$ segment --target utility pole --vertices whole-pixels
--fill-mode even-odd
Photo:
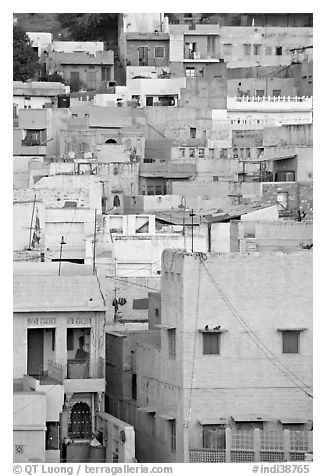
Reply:
[[[65,240],[64,242],[64,238],[62,235],[60,245],[60,251],[59,266],[58,275],[60,276],[61,271],[61,267],[62,253],[62,246],[66,244]]]
[[[93,276],[95,273],[95,266],[96,248],[96,217],[97,209],[95,209],[94,226],[94,230],[93,247]]]
[[[193,253],[194,249],[194,242],[193,237],[194,239],[193,232],[193,218],[195,214],[193,213],[193,209],[192,209],[190,214],[191,218],[191,248]]]

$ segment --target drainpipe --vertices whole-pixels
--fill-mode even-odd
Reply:
[[[208,252],[211,252],[211,224],[209,221],[208,226]]]

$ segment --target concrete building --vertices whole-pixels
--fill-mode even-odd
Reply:
[[[63,108],[55,108],[19,109],[14,106],[13,143],[13,150],[14,156],[24,156],[44,158],[45,157],[58,157],[60,154],[60,130],[67,128],[67,120],[70,115],[69,109]]]
[[[262,89],[263,95],[261,96],[257,95],[252,97],[248,96],[236,97],[228,97],[227,102],[227,115],[229,119],[240,122],[243,121],[262,120],[271,119],[280,124],[293,123],[303,124],[307,123],[312,124],[312,98],[284,96],[280,97],[265,97]]]
[[[28,32],[26,33],[30,40],[32,46],[35,52],[37,52],[39,58],[40,58],[43,52],[47,50],[52,43],[53,40],[52,33],[42,32]]]
[[[271,27],[253,26],[243,27],[221,26],[217,24],[197,24],[192,26],[184,24],[182,25],[170,25],[170,62],[180,63],[202,61],[208,60],[217,62],[221,59],[228,63],[228,68],[255,66],[286,66],[291,63],[293,52],[297,47],[301,49],[312,45],[312,27]]]
[[[116,416],[123,415],[133,423],[136,433],[136,456],[139,462],[221,462],[266,461],[274,450],[273,461],[304,461],[306,452],[312,451],[312,340],[312,252],[286,253],[210,255],[188,254],[179,251],[165,250],[162,257],[162,299],[160,341],[154,331],[136,336],[126,333],[107,335],[107,408]],[[278,455],[272,433],[277,440]],[[257,300],[262,302],[263,314]],[[279,302],[276,311],[275,298]]]
[[[61,147],[61,155],[71,158],[87,159],[98,157],[99,162],[125,162],[129,155],[129,162],[136,162],[144,158],[145,150],[144,124],[142,124],[125,108],[104,108],[100,106],[77,106],[70,108],[71,113],[71,117],[68,122],[66,130],[63,130],[60,147]]]
[[[61,53],[87,53],[91,55],[96,55],[97,52],[104,52],[104,43],[100,41],[82,41],[78,42],[72,41],[53,41],[50,47],[50,51]]]
[[[103,411],[104,371],[104,350],[103,331],[105,308],[96,278],[92,276],[37,276],[15,275],[14,280],[14,379],[25,379],[31,389],[46,394],[46,404],[47,418],[47,431],[56,435],[56,450],[61,450],[61,458],[66,449],[66,461],[72,461],[74,450],[74,440],[80,440],[85,455],[89,450],[88,446],[92,437],[92,433],[96,433],[95,422],[95,411]],[[72,447],[64,449],[67,438],[71,439]],[[81,411],[85,412],[84,419],[80,422],[77,415]],[[21,417],[31,415],[22,409]],[[81,350],[76,353],[77,349],[83,349],[83,359]]]
[[[57,105],[57,97],[61,94],[68,94],[70,91],[70,87],[58,82],[32,82],[24,83],[20,81],[13,81],[13,104],[19,109],[39,109],[47,107],[52,107]]]
[[[60,74],[70,85],[75,90],[83,89],[92,90],[100,89],[101,85],[106,89],[110,82],[114,82],[114,55],[113,51],[98,51],[91,53],[87,51],[73,52],[67,52],[49,51],[49,53],[43,54],[42,60],[45,64],[46,74]]]

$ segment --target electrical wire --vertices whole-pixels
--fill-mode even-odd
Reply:
[[[156,289],[149,286],[143,285],[136,283],[131,283],[124,281],[123,280],[116,277],[110,276],[106,276],[106,278],[114,280],[120,283],[124,283],[130,286],[134,286],[143,288],[148,289],[152,291],[159,292],[159,291],[156,287]]]

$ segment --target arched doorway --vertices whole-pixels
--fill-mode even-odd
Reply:
[[[117,141],[114,139],[109,139],[104,143],[109,144],[117,144]]]
[[[70,437],[78,439],[90,439],[92,435],[92,425],[91,412],[89,407],[87,403],[81,402],[77,402],[72,408],[70,416]]]
[[[118,195],[115,195],[113,201],[113,207],[120,207],[120,199]]]

